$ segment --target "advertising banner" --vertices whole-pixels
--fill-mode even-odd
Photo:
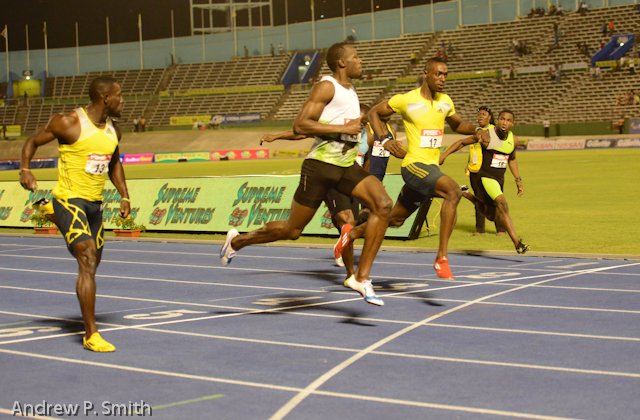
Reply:
[[[211,118],[211,115],[201,115],[197,116],[174,116],[170,118],[170,126],[192,126],[199,121],[206,125],[208,124]]]
[[[525,138],[518,138],[518,145],[516,150],[521,151],[527,150],[527,146],[529,142],[529,139]]]
[[[147,230],[176,231],[225,232],[234,227],[241,232],[253,230],[272,220],[288,219],[293,196],[299,184],[299,176],[259,176],[127,180],[131,200],[132,212],[136,223],[145,225]],[[18,182],[0,182],[0,227],[32,227],[29,218],[32,213],[31,204],[41,198],[52,198],[51,192],[55,185],[56,181],[40,181],[38,190],[34,192],[25,191]],[[107,181],[103,195],[105,229],[115,229],[114,218],[119,212],[121,197],[111,183]],[[326,206],[323,203],[305,230],[304,234],[337,234]],[[404,183],[400,175],[387,175],[384,184],[390,196],[395,199]],[[401,228],[388,229],[387,236],[405,238],[409,236],[415,217],[414,213]]]
[[[141,154],[127,154],[122,156],[124,156],[123,160],[123,164],[133,164],[150,163],[154,163],[154,153],[145,153]]]
[[[210,161],[225,160],[231,160],[254,159],[266,159],[269,157],[269,153],[268,149],[256,149],[244,150],[238,149],[240,150],[232,150],[210,151]]]
[[[615,140],[607,139],[588,139],[585,143],[585,148],[589,149],[600,148],[605,148],[614,147],[615,145]]]
[[[624,139],[617,139],[615,146],[615,147],[622,148],[627,148],[634,147],[632,148],[640,147],[640,138],[628,138]]]
[[[586,140],[582,139],[575,140],[571,139],[561,139],[556,141],[555,149],[558,150],[582,149],[584,149]]]
[[[528,142],[527,146],[527,150],[554,150],[556,141],[554,140],[532,140]]]
[[[253,114],[223,115],[224,119],[220,124],[240,123],[261,122],[261,114],[257,113],[251,113]]]
[[[8,137],[19,137],[21,134],[21,126],[19,125],[7,125],[6,128],[6,134],[4,134]],[[0,125],[0,129],[2,128]]]
[[[200,152],[183,152],[161,153],[155,153],[154,158],[154,162],[158,163],[163,162],[198,161],[209,161],[209,151],[202,151]]]
[[[271,158],[297,158],[306,156],[308,154],[309,150],[272,150],[271,153]]]
[[[629,122],[629,134],[640,134],[640,119],[630,119]]]

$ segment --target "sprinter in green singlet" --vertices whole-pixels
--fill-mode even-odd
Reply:
[[[111,119],[120,117],[123,104],[121,85],[113,77],[101,76],[92,81],[89,92],[91,102],[86,108],[79,108],[66,115],[60,114],[53,116],[47,125],[39,130],[27,140],[22,150],[20,177],[21,186],[30,191],[37,189],[37,182],[30,169],[30,163],[38,147],[57,139],[59,144],[59,181],[54,190],[52,203],[39,203],[39,207],[59,228],[64,237],[70,252],[78,260],[79,270],[76,290],[85,324],[84,348],[98,352],[115,352],[115,347],[100,337],[95,321],[96,271],[100,262],[104,243],[102,193],[107,175],[122,197],[120,212],[121,217],[127,217],[131,210],[124,172],[119,156],[119,144],[122,134],[118,124]]]

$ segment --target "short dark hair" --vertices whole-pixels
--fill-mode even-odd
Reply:
[[[515,113],[508,109],[504,109],[501,111],[500,112],[498,117],[500,117],[502,114],[507,113],[511,114],[515,122]]]
[[[479,112],[483,110],[487,112],[489,114],[490,118],[489,124],[494,125],[495,125],[494,117],[492,112],[488,106],[481,106],[478,108],[478,112]]]
[[[369,112],[370,111],[370,107],[367,105],[363,103],[360,103],[360,109],[361,113],[365,113],[365,114]]]
[[[338,67],[338,59],[344,58],[345,52],[345,48],[348,44],[345,42],[339,42],[341,43],[336,43],[331,46],[328,51],[326,56],[326,60],[327,64],[331,70],[331,71],[335,72]]]
[[[424,70],[428,71],[429,67],[432,63],[442,63],[446,64],[446,62],[440,57],[434,56],[436,57],[433,57],[428,60],[427,61],[425,65]]]
[[[92,101],[99,101],[103,95],[107,93],[110,89],[112,85],[119,82],[113,77],[109,76],[99,76],[92,81],[89,90],[89,96]]]

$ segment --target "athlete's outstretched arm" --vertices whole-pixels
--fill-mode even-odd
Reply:
[[[369,121],[374,132],[377,137],[382,140],[389,132],[386,125],[387,124],[381,120],[391,116],[396,112],[389,106],[388,101],[384,101],[371,108],[368,114]],[[406,154],[400,141],[395,140],[395,134],[391,133],[393,138],[383,142],[383,147],[396,157],[402,159]]]
[[[286,132],[274,135],[270,134],[265,134],[260,140],[260,146],[265,142],[272,142],[279,139],[286,140],[290,140],[295,141],[304,139],[309,136],[303,135],[297,135],[291,130]]]
[[[446,120],[451,129],[460,134],[474,134],[477,126],[461,119],[461,118],[456,112],[454,114],[446,118]]]
[[[46,144],[56,139],[61,143],[67,143],[75,123],[77,119],[70,116],[60,114],[52,117],[46,126],[42,127],[33,135],[27,139],[22,149],[21,157],[20,176],[20,182],[23,187],[29,191],[33,191],[38,188],[36,179],[30,170],[30,162],[39,146]]]
[[[508,163],[509,168],[515,178],[518,191],[517,196],[522,197],[523,193],[523,188],[522,179],[520,178],[518,166],[516,156],[516,149],[519,143],[517,138],[514,134],[514,151],[510,154],[509,158]]]
[[[440,156],[439,164],[442,165],[447,157],[451,154],[456,152],[461,149],[466,145],[469,145],[477,142],[479,140],[475,134],[474,136],[459,140],[453,144],[444,152]]]
[[[326,105],[332,100],[335,93],[334,85],[328,81],[324,81],[314,85],[309,98],[304,104],[301,110],[294,121],[293,128],[294,134],[306,136],[320,134],[346,134],[355,136],[361,133],[363,125],[359,118],[350,121],[346,124],[342,125],[326,124],[318,122],[320,116]]]
[[[113,154],[109,166],[109,178],[118,191],[122,198],[120,211],[119,213],[120,217],[125,218],[131,213],[131,204],[129,200],[129,195],[122,163],[120,161],[119,146],[117,146]],[[114,124],[117,134],[119,142],[122,136],[120,127]]]

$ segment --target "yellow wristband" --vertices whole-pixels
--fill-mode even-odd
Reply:
[[[122,198],[121,201],[126,201],[130,203],[131,202],[129,198]]]
[[[31,169],[26,168],[21,168],[19,172],[26,171],[32,172],[29,170]]]

